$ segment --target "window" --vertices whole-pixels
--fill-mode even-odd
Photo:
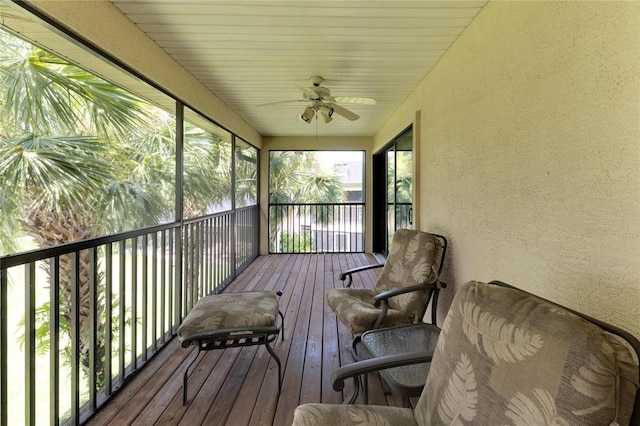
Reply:
[[[49,246],[173,221],[175,217],[175,117],[169,112],[149,103],[136,95],[4,30],[0,30],[0,77],[0,107],[4,111],[0,123],[0,199],[2,203],[0,218],[0,255],[32,248]]]
[[[269,156],[269,214],[270,252],[313,252],[364,251],[363,235],[364,223],[364,151],[270,151]]]
[[[258,170],[258,150],[240,138],[236,138],[235,147],[235,166],[236,174],[235,179],[236,207],[238,208],[257,204],[258,200],[257,172]]]
[[[193,111],[185,108],[184,139],[184,151],[183,214],[185,219],[223,211],[231,210],[231,179],[232,175],[231,148],[231,133],[217,126]]]

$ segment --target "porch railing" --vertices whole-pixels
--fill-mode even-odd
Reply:
[[[17,424],[76,424],[84,422],[117,391],[164,345],[172,338],[182,319],[199,298],[207,294],[219,292],[258,255],[258,206],[186,221],[182,224],[168,224],[19,254],[0,257],[0,425]]]
[[[364,203],[338,203],[334,204],[320,203],[308,204],[269,204],[269,247],[270,253],[326,253],[349,252],[364,252]]]

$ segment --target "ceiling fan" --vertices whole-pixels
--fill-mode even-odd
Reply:
[[[303,122],[310,123],[315,116],[317,120],[321,116],[326,124],[332,120],[332,115],[335,113],[353,122],[361,117],[357,114],[337,104],[346,104],[375,105],[376,101],[372,98],[360,97],[331,96],[330,89],[321,85],[324,80],[321,76],[314,76],[310,78],[311,86],[307,87],[298,86],[303,95],[303,99],[274,102],[260,105],[263,106],[296,102],[305,102],[308,104],[304,111],[298,116]]]

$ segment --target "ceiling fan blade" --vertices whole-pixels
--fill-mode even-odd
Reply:
[[[303,99],[298,99],[300,100],[294,100],[278,101],[274,102],[266,103],[255,105],[257,107],[269,106],[274,105],[291,103],[307,102]]]
[[[303,94],[311,98],[316,98],[320,97],[319,93],[315,91],[313,87],[308,87],[298,86],[299,90],[301,90]]]
[[[338,114],[351,121],[359,120],[360,116],[356,114],[351,111],[347,110],[347,109],[336,104],[331,104],[331,106],[334,110],[334,112]]]
[[[354,104],[371,105],[375,105],[377,104],[376,100],[372,98],[362,97],[353,97],[338,96],[334,97],[335,101],[339,103]]]

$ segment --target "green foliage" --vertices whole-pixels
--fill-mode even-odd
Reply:
[[[257,150],[249,145],[237,140],[236,145],[235,181],[236,203],[237,207],[242,207],[257,203],[258,197],[258,190],[257,186],[258,178],[257,174],[258,170],[258,163]]]
[[[341,202],[345,199],[340,177],[336,176],[323,174],[320,169],[314,152],[304,151],[274,151],[270,153],[269,168],[270,203],[332,203]]]
[[[231,193],[231,142],[219,136],[185,122],[184,164],[184,217],[193,217],[210,213],[211,206],[223,200],[229,200]]]
[[[43,209],[58,209],[63,206],[76,206],[86,208],[101,194],[111,175],[112,165],[103,159],[107,148],[104,139],[88,136],[67,137],[39,136],[29,133],[15,138],[0,140],[0,187],[9,192],[9,200],[14,203],[13,212],[17,214],[21,213],[18,207],[28,201],[28,208],[36,204]]]
[[[34,211],[46,212],[63,210],[81,212],[94,218],[89,236],[153,225],[173,216],[175,171],[175,121],[173,117],[146,103],[134,95],[8,33],[0,31],[0,143],[0,201],[6,206],[0,216],[0,228],[13,230],[0,235],[0,247],[7,249],[16,246],[10,240],[17,237],[15,224]]]
[[[139,107],[141,100],[134,95],[95,76],[45,50],[19,39],[8,33],[0,32],[0,88],[4,94],[1,98],[4,124],[12,123],[16,131],[49,135],[90,134],[121,138],[125,138],[129,131],[146,122],[148,115],[146,110]]]
[[[113,232],[155,224],[173,216],[175,187],[175,119],[157,108],[150,106],[136,96],[48,52],[0,30],[0,187],[0,255],[11,252],[18,247],[18,238],[26,234],[41,248]],[[98,316],[96,343],[92,345],[91,326],[87,320],[88,298],[83,298],[92,284],[101,293],[103,277],[98,275],[94,283],[80,280],[81,295],[79,341],[80,366],[89,374],[89,348],[95,347],[96,383],[100,386],[103,381],[104,352],[107,335],[104,326],[105,307],[103,294],[96,300],[94,313]],[[70,340],[71,302],[71,276],[61,257],[58,280],[60,299],[59,335],[61,343]],[[36,334],[38,351],[48,351],[50,334],[49,301],[36,308]],[[86,277],[90,268],[88,260],[82,256],[78,265],[79,276]],[[60,347],[62,362],[70,362],[70,347],[65,345]]]
[[[35,334],[36,354],[39,356],[46,356],[49,352],[51,348],[51,323],[50,319],[51,315],[51,306],[49,301],[35,308]],[[120,332],[119,309],[119,301],[115,298],[112,305],[111,319],[112,323],[111,336],[119,336]],[[66,366],[70,366],[72,357],[70,341],[64,339],[61,343],[65,343],[60,349],[62,363]],[[71,326],[67,317],[63,315],[59,315],[59,331],[62,336],[69,336]],[[99,390],[104,384],[104,370],[96,371],[96,385]],[[100,328],[96,337],[97,342],[104,342],[108,335],[106,330]],[[128,306],[125,311],[125,325],[131,326],[130,308]],[[23,349],[25,342],[25,334],[19,334],[18,342]],[[97,363],[98,368],[106,363],[105,354],[103,353]],[[119,347],[116,345],[112,345],[112,350],[111,357],[118,356]],[[24,316],[18,323],[19,330],[23,330],[25,325]],[[84,363],[79,366],[83,369],[86,376],[91,373]],[[85,332],[81,337],[81,341],[90,341],[90,336]],[[97,322],[104,323],[105,319],[103,315]],[[125,349],[129,351],[129,345]]]
[[[279,245],[281,253],[311,253],[313,249],[312,245],[311,232],[305,232],[301,234],[290,234],[285,232],[281,232],[280,237]]]

